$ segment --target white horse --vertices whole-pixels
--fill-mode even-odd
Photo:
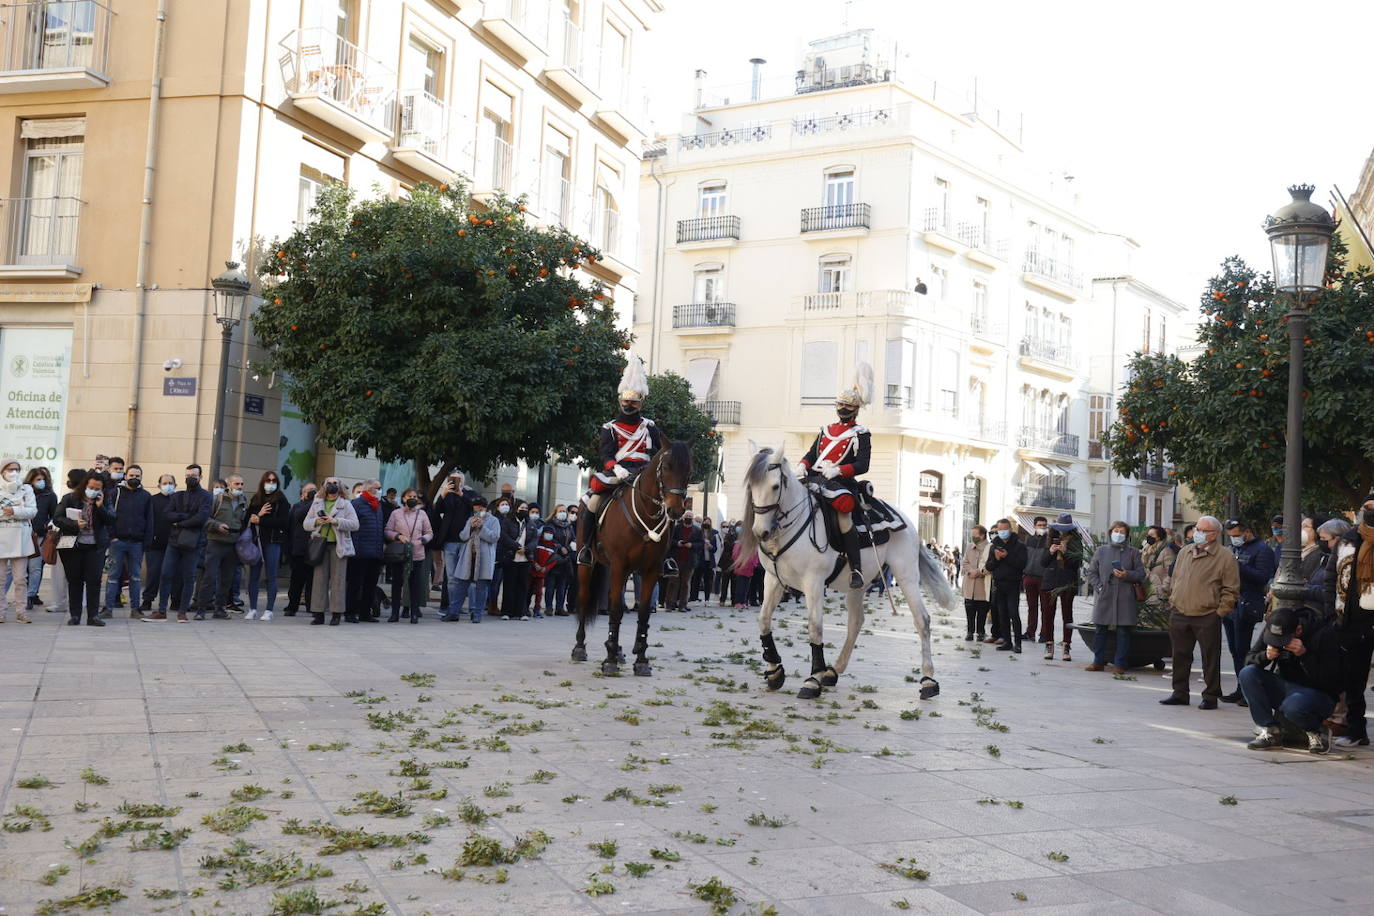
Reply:
[[[811,673],[797,694],[800,699],[819,698],[823,687],[834,687],[847,666],[863,622],[864,588],[848,589],[848,577],[837,577],[835,587],[845,589],[848,620],[846,639],[833,667],[825,662],[823,640],[823,597],[827,579],[835,573],[838,554],[828,543],[819,498],[794,474],[780,447],[758,449],[745,476],[746,501],[739,557],[746,558],[757,548],[766,576],[759,626],[768,689],[779,690],[787,677],[771,631],[771,619],[786,586],[802,591],[806,599],[812,660]],[[955,596],[934,559],[924,548],[911,521],[894,507],[906,527],[892,532],[886,545],[864,547],[861,562],[870,579],[886,562],[907,600],[921,644],[922,658],[921,699],[928,699],[939,694],[939,685],[933,676],[930,619],[921,593],[922,565],[926,565],[933,594],[941,605],[951,607]]]

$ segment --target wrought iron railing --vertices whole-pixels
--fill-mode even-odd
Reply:
[[[1071,368],[1075,366],[1072,350],[1069,346],[1056,343],[1042,338],[1032,337],[1026,337],[1021,340],[1019,347],[1020,355]]]
[[[892,110],[886,108],[855,111],[827,116],[806,116],[794,117],[792,123],[792,131],[794,135],[811,135],[869,127],[886,123],[892,117]]]
[[[1078,458],[1079,452],[1079,435],[1064,433],[1056,430],[1022,426],[1018,438],[1018,447],[1035,449]]]
[[[396,74],[391,68],[365,53],[356,45],[323,28],[307,28],[294,31],[282,43],[288,52],[281,62],[287,91],[293,95],[318,95],[329,99],[363,120],[376,124],[393,123],[389,114],[395,95]]]
[[[717,216],[678,220],[677,225],[677,243],[681,243],[724,239],[740,239],[740,217],[732,216]]]
[[[1023,268],[1025,273],[1040,276],[1065,286],[1077,289],[1082,286],[1082,274],[1074,269],[1071,264],[1040,253],[1032,249],[1026,251]]]
[[[1041,486],[1039,487],[1023,488],[1020,493],[1020,504],[1024,506],[1066,510],[1076,510],[1076,492],[1073,488],[1058,486]]]
[[[442,100],[421,89],[401,90],[398,98],[399,118],[398,145],[403,148],[417,149],[442,162],[447,159],[448,139],[448,107]]]
[[[110,35],[113,13],[109,7],[95,0],[31,0],[27,2],[0,4],[0,72],[69,70],[80,68],[103,74],[107,71]]]
[[[4,264],[12,266],[32,266],[75,265],[82,201],[76,197],[0,198],[4,231],[3,252]]]
[[[763,142],[772,138],[772,125],[765,123],[698,134],[685,134],[678,137],[679,150],[695,150],[736,145],[754,142]]]
[[[707,414],[718,424],[727,425],[739,425],[742,405],[740,401],[710,400],[702,400],[695,403],[699,410]]]
[[[736,304],[732,302],[707,302],[675,305],[673,311],[673,328],[681,328],[735,327],[736,323]]]
[[[861,228],[867,230],[870,226],[870,205],[865,203],[844,204],[805,208],[801,212],[801,232],[805,232]]]

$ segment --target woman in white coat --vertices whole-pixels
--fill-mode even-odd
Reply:
[[[325,480],[303,522],[304,529],[312,534],[307,556],[313,556],[313,550],[320,549],[316,541],[325,541],[321,562],[315,567],[312,588],[312,625],[323,625],[325,612],[330,613],[329,626],[339,625],[346,600],[346,573],[348,558],[355,554],[351,533],[359,529],[359,519],[337,476]]]
[[[35,553],[31,520],[35,517],[37,510],[34,492],[31,486],[20,482],[20,463],[8,458],[0,467],[0,590],[0,623],[5,622],[8,608],[14,609],[16,620],[21,623],[31,623],[27,613],[27,581],[28,559]],[[11,584],[5,589],[7,578]]]

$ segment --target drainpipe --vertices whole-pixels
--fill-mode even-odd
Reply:
[[[144,322],[147,305],[149,257],[152,239],[153,195],[157,158],[157,143],[160,114],[163,56],[167,11],[167,0],[159,0],[156,14],[152,74],[150,90],[140,229],[137,257],[136,290],[133,330],[133,352],[125,454],[133,456],[135,452],[144,344]]]
[[[649,360],[649,372],[659,371],[656,356],[659,341],[657,328],[661,301],[664,237],[664,188],[662,180],[658,173],[659,162],[656,157],[651,163],[650,173],[657,186],[657,200],[655,218],[655,249],[654,254],[655,274],[652,292],[651,325]]]

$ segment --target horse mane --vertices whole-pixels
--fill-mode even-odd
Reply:
[[[773,453],[771,448],[762,448],[751,459],[745,475],[745,504],[740,533],[736,542],[739,546],[738,560],[731,566],[735,569],[758,549],[758,539],[753,529],[755,511],[752,499],[752,486],[762,481],[767,473]]]
[[[682,475],[685,482],[690,479],[693,464],[691,450],[687,442],[680,440],[671,440],[664,452],[665,456],[664,460],[668,470],[672,473]]]

